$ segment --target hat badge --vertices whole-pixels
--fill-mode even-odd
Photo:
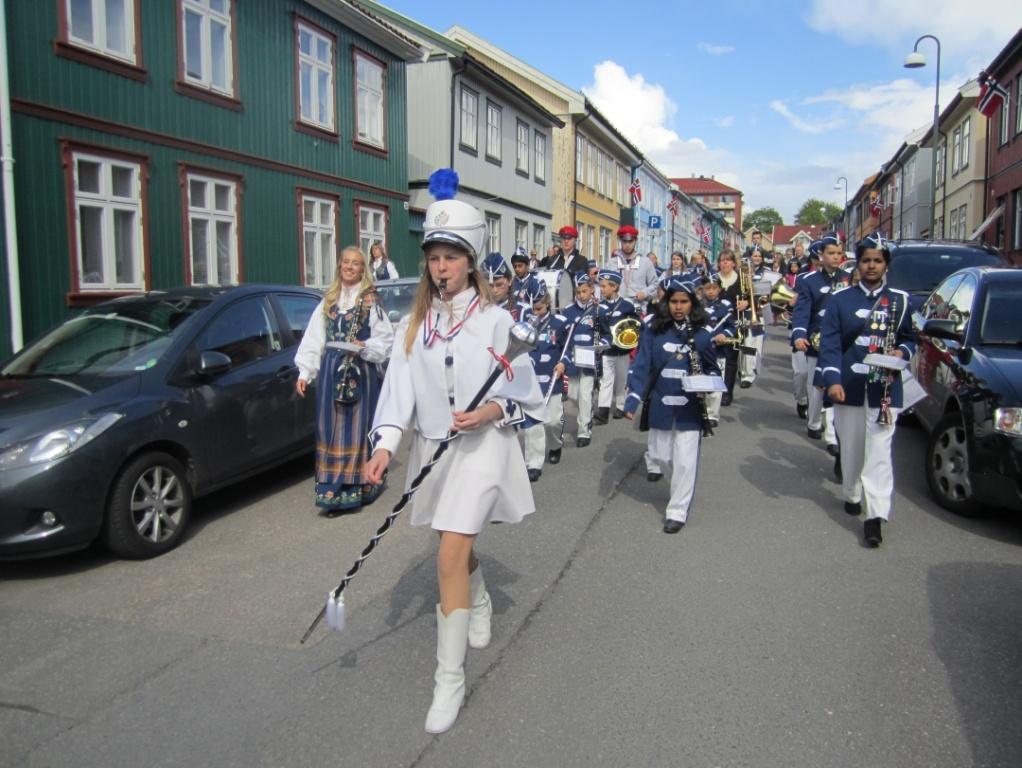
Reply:
[[[437,226],[442,226],[446,224],[449,219],[449,215],[447,211],[442,210],[434,217],[434,224]]]

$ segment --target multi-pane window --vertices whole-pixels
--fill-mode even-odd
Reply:
[[[520,220],[515,220],[515,247],[527,248],[528,244],[528,223]]]
[[[66,4],[68,42],[133,64],[137,64],[134,0],[64,0]]]
[[[581,136],[576,136],[576,154],[575,167],[576,182],[584,183],[585,161],[585,148],[586,140]]]
[[[357,207],[357,213],[359,232],[359,246],[364,254],[369,255],[371,246],[377,242],[383,245],[385,252],[389,252],[387,244],[386,229],[387,213],[386,209],[366,205],[359,203]]]
[[[958,210],[960,238],[964,240],[967,239],[970,233],[967,227],[967,204],[963,204]]]
[[[595,252],[595,234],[596,230],[593,225],[587,225],[586,230],[586,252],[590,259]]]
[[[601,264],[606,262],[610,255],[611,232],[608,228],[600,227],[600,244],[599,255]]]
[[[230,4],[232,0],[181,0],[184,76],[188,83],[233,97],[234,87],[233,58],[233,35]]]
[[[530,133],[529,125],[519,120],[516,123],[516,133],[517,137],[516,146],[516,170],[525,174],[529,174]]]
[[[969,116],[961,126],[961,140],[962,144],[961,153],[961,164],[960,168],[963,169],[968,166],[970,158],[971,119]]]
[[[301,199],[304,285],[309,287],[326,288],[332,282],[336,269],[336,204],[334,200],[305,195]]]
[[[626,170],[624,166],[618,164],[617,169],[617,199],[619,204],[624,205],[626,204],[627,187],[628,187]]]
[[[1022,74],[1020,74],[1017,79],[1016,84],[1016,97],[1015,101],[1016,107],[1016,116],[1015,133],[1022,133]]]
[[[546,138],[545,135],[535,131],[534,136],[535,155],[534,166],[534,175],[537,181],[545,181]]]
[[[334,40],[306,23],[299,22],[296,26],[298,42],[298,61],[300,121],[331,131],[335,130],[334,87]]]
[[[72,157],[78,281],[81,290],[118,290],[143,288],[144,245],[141,182],[141,166],[137,163],[85,153],[74,153]]]
[[[1009,139],[1009,126],[1010,104],[1006,101],[1002,101],[1000,109],[1000,144],[1002,145],[1007,143]]]
[[[192,285],[216,285],[235,284],[239,282],[238,261],[238,239],[236,193],[236,182],[194,174],[187,174],[189,241],[189,259]]]
[[[605,182],[606,174],[605,163],[606,157],[605,153],[600,150],[597,150],[597,166],[596,189],[600,194],[605,194]]]
[[[956,128],[953,132],[952,165],[952,175],[956,175],[960,167],[961,159],[961,132],[960,128]]]
[[[488,253],[496,253],[500,252],[500,215],[486,214],[486,221],[488,237]]]
[[[460,144],[472,150],[477,149],[477,127],[478,105],[478,94],[465,86],[462,86],[460,96]]]
[[[944,183],[946,156],[946,143],[942,142],[938,145],[937,156],[936,186],[940,186]]]
[[[1022,188],[1013,191],[1013,206],[1012,217],[1013,221],[1012,248],[1017,249],[1022,248]]]
[[[534,224],[533,227],[533,243],[532,248],[536,251],[537,257],[541,259],[545,257],[546,242],[545,227]]]
[[[487,101],[487,128],[486,153],[487,157],[497,160],[501,160],[501,131],[502,111],[499,106],[491,102]]]
[[[597,165],[597,155],[600,150],[594,145],[590,143],[588,146],[588,152],[589,156],[588,161],[588,186],[592,189],[596,189]]]
[[[383,149],[386,145],[385,125],[386,121],[385,108],[385,77],[384,66],[378,61],[356,50],[355,55],[357,109],[356,114],[356,135],[357,141]]]
[[[950,239],[954,240],[959,238],[959,224],[958,209],[952,209],[950,213]]]

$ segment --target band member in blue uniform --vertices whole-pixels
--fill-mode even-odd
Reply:
[[[637,322],[639,316],[633,303],[619,295],[619,289],[621,282],[621,274],[615,270],[603,269],[599,273],[601,295],[600,310],[600,337],[607,346],[606,350],[602,355],[602,370],[595,423],[606,424],[610,416],[610,408],[614,407],[613,418],[618,419],[624,416],[623,408],[631,348],[620,347],[613,343],[613,330],[616,324],[623,320],[630,318]]]
[[[766,320],[764,316],[765,307],[761,307],[757,304],[757,321],[749,326],[747,336],[745,340],[744,349],[749,351],[739,350],[739,373],[740,387],[744,389],[752,386],[758,374],[762,361],[762,353],[765,335],[764,324]],[[752,265],[753,294],[743,298],[755,303],[758,299],[756,287],[766,279],[766,267],[764,263],[764,250],[752,250],[749,255]]]
[[[649,408],[648,455],[663,467],[671,467],[671,493],[665,512],[664,533],[677,533],[687,521],[694,493],[698,466],[700,443],[706,417],[705,408],[700,395],[684,390],[684,376],[694,374],[719,376],[716,353],[706,326],[708,317],[702,308],[692,283],[673,281],[668,285],[662,300],[664,307],[641,337],[637,354],[629,373],[628,394],[625,405],[626,418],[633,418],[638,407],[645,400],[644,408]]]
[[[722,296],[721,275],[714,273],[702,287],[704,308],[709,318],[707,328],[710,334],[719,370],[724,371],[728,351],[732,349],[736,332],[734,312],[731,302]],[[723,392],[710,392],[705,395],[707,410],[711,427],[716,428],[719,422],[719,416]]]
[[[491,297],[494,304],[510,312],[516,321],[520,318],[521,308],[511,291],[512,279],[512,273],[501,254],[494,252],[486,256],[482,264],[482,273],[489,284]]]
[[[828,395],[835,404],[835,425],[840,438],[845,512],[860,515],[865,500],[864,540],[868,546],[877,546],[882,541],[881,521],[889,521],[894,482],[891,449],[897,415],[903,404],[900,372],[864,362],[868,354],[884,355],[879,362],[899,358],[906,361],[914,352],[908,294],[886,285],[886,273],[892,258],[888,243],[877,233],[860,240],[855,251],[860,280],[858,285],[835,294],[829,299],[823,320],[819,364]]]
[[[552,465],[560,461],[562,445],[562,434],[560,428],[563,410],[563,377],[554,377],[554,370],[560,359],[567,335],[567,326],[562,317],[552,314],[550,296],[541,282],[543,289],[533,300],[532,309],[528,319],[536,327],[538,334],[537,345],[529,354],[540,388],[547,399],[546,422],[542,423],[527,418],[524,430],[524,447],[527,470],[530,481],[535,482],[540,478],[545,457]]]
[[[569,327],[571,338],[553,373],[554,377],[568,376],[568,399],[576,402],[578,410],[576,446],[581,448],[590,445],[593,413],[593,393],[596,370],[599,360],[596,348],[599,337],[599,306],[593,298],[593,284],[587,273],[581,272],[575,275],[575,301],[561,311],[557,317]]]
[[[524,287],[530,276],[529,265],[529,257],[525,249],[519,246],[515,250],[511,257],[511,266],[513,273],[511,291],[517,295],[523,291]]]
[[[721,285],[721,296],[730,303],[735,320],[736,338],[739,334],[738,322],[740,313],[744,312],[749,306],[748,300],[740,295],[740,283],[735,255],[730,249],[724,249],[718,257],[718,269],[717,278]],[[739,356],[738,346],[734,344],[723,346],[725,359],[724,378],[727,389],[721,397],[721,405],[727,407],[731,405],[733,396],[734,385],[737,377]]]
[[[807,434],[812,439],[819,439],[825,435],[829,453],[833,456],[838,454],[837,438],[832,429],[828,429],[822,389],[807,385],[812,381],[818,362],[821,325],[828,305],[833,296],[850,285],[850,276],[839,268],[844,258],[843,246],[838,233],[827,233],[812,245],[819,252],[821,269],[804,274],[796,280],[796,292],[797,298],[793,312],[791,340],[795,355],[802,354],[805,359],[805,380],[807,387]]]

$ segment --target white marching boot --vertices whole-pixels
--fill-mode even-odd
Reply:
[[[491,639],[491,626],[492,604],[483,579],[480,564],[470,574],[471,598],[471,608],[468,633],[468,645],[475,649],[482,649],[487,647]]]
[[[445,617],[437,603],[437,666],[434,678],[435,684],[432,703],[426,717],[425,730],[429,733],[438,734],[447,731],[454,724],[465,696],[465,682],[464,663],[466,654],[470,611],[466,609],[456,609]]]

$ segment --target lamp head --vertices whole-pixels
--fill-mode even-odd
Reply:
[[[842,189],[842,185],[839,183],[835,183],[833,189],[836,190],[840,190]]]
[[[904,68],[920,68],[926,65],[926,59],[924,55],[916,50],[907,55],[904,61]]]

